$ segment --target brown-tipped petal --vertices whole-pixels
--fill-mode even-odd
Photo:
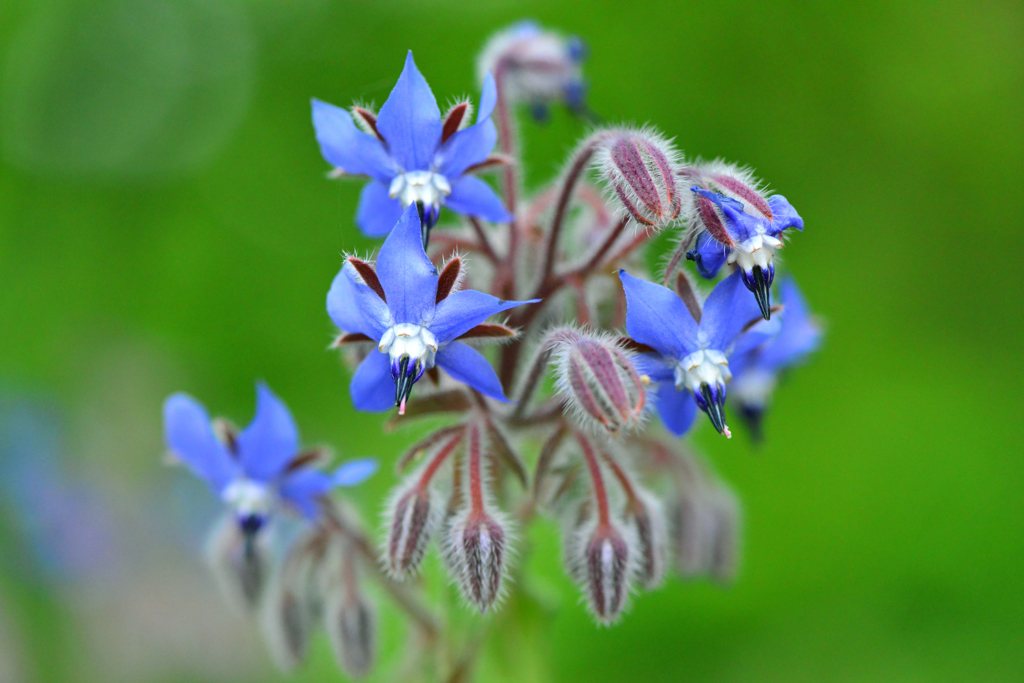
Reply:
[[[236,458],[238,457],[238,445],[237,440],[239,432],[238,428],[231,422],[227,419],[218,417],[211,420],[211,425],[215,435],[220,442],[225,445],[229,453]]]
[[[364,342],[370,342],[375,343],[377,342],[365,334],[359,333],[342,333],[331,343],[331,348],[339,348],[345,345]]]
[[[515,163],[513,158],[503,154],[494,153],[490,155],[483,161],[468,167],[464,173],[469,174],[473,174],[498,169],[502,167],[509,166]]]
[[[449,111],[444,120],[441,140],[442,144],[446,141],[460,129],[461,125],[469,110],[470,106],[468,102],[463,102],[456,105]]]
[[[332,457],[332,453],[331,448],[324,446],[309,449],[298,454],[289,462],[284,471],[284,474],[289,474],[304,468],[323,465],[330,461]]]
[[[367,286],[371,288],[386,304],[386,296],[373,266],[359,258],[351,256],[346,259],[355,269]]]
[[[484,339],[499,339],[516,337],[517,331],[504,325],[492,323],[483,323],[472,328],[457,338],[458,340],[475,338]]]
[[[439,276],[435,303],[439,303],[450,295],[459,282],[462,264],[460,257],[455,256],[446,264]]]

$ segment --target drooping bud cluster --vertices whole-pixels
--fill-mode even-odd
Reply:
[[[561,101],[572,110],[579,111],[584,107],[585,86],[581,66],[586,56],[586,47],[577,36],[566,37],[551,31],[544,30],[533,21],[523,21],[494,35],[486,44],[478,60],[478,74],[482,80],[487,73],[492,73],[499,82],[503,96],[513,103],[524,102],[532,105],[535,117],[544,118],[547,103]]]
[[[557,386],[566,406],[582,424],[605,430],[614,434],[636,427],[642,418],[646,397],[644,385],[633,364],[634,354],[624,348],[611,335],[566,329],[553,332],[553,363],[557,372]]]
[[[597,156],[600,171],[614,198],[624,212],[639,225],[659,230],[673,223],[679,217],[682,205],[682,196],[677,180],[680,155],[671,143],[654,130],[645,128],[638,130],[623,129],[611,131],[608,139]]]

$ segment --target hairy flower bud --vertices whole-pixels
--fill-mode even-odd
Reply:
[[[206,558],[220,588],[229,602],[245,611],[251,611],[257,608],[261,600],[270,570],[267,554],[265,534],[256,535],[245,532],[237,523],[233,514],[226,514],[212,529],[206,544]]]
[[[263,620],[263,631],[274,660],[283,671],[287,672],[292,670],[305,658],[312,629],[312,615],[309,602],[295,586],[278,582],[268,600]]]
[[[646,398],[644,385],[632,362],[633,354],[622,347],[611,337],[590,333],[567,330],[555,338],[554,345],[558,387],[566,405],[575,413],[579,421],[615,433],[637,426],[641,419]]]
[[[535,105],[535,116],[543,118],[545,104],[552,101],[562,101],[572,110],[582,110],[585,85],[582,75],[581,65],[586,56],[586,48],[578,37],[565,37],[554,32],[544,30],[533,21],[522,21],[494,35],[486,44],[478,60],[478,74],[481,81],[487,73],[492,73],[502,89],[502,95],[512,102],[527,102]]]
[[[349,678],[358,679],[363,678],[369,671],[375,659],[376,647],[376,619],[373,607],[363,592],[356,587],[343,590],[326,606],[325,614],[327,631],[336,659],[344,672]]]
[[[680,215],[682,200],[676,178],[679,161],[679,154],[670,142],[652,130],[644,129],[638,131],[622,130],[614,133],[600,151],[598,158],[602,175],[625,212],[638,224],[660,230],[675,221]]]
[[[647,589],[652,589],[660,585],[665,576],[668,541],[667,527],[660,502],[651,492],[643,491],[638,494],[635,508],[631,520],[636,531],[636,543],[638,559],[637,566],[637,577],[642,586]]]
[[[734,578],[738,569],[741,541],[741,511],[739,502],[733,493],[720,484],[713,493],[711,505],[714,519],[710,553],[710,571],[712,576],[719,581],[728,582]]]
[[[635,572],[635,561],[628,536],[612,525],[605,526],[598,524],[588,533],[579,533],[574,540],[575,548],[569,550],[573,573],[584,591],[591,611],[601,624],[610,625],[620,616],[626,604],[630,589],[630,581]]]
[[[446,559],[459,584],[462,593],[466,599],[484,614],[500,597],[507,564],[508,541],[507,524],[500,516],[489,513],[475,513],[468,509],[453,520],[446,541]]]
[[[416,573],[425,553],[427,545],[437,526],[440,516],[442,506],[430,487],[420,486],[417,475],[413,474],[414,485],[399,488],[387,508],[388,531],[385,546],[385,568],[393,578],[401,580]]]
[[[676,563],[679,573],[685,577],[697,577],[703,575],[708,571],[711,562],[710,553],[712,543],[714,524],[714,513],[704,492],[698,489],[682,492],[678,499],[673,502],[670,515],[671,519],[672,534],[676,551]]]

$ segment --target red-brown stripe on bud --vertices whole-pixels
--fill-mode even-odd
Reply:
[[[635,559],[631,550],[632,545],[630,535],[619,529],[616,524],[586,524],[572,535],[567,553],[567,559],[570,565],[571,572],[586,596],[588,606],[600,624],[609,625],[618,619],[626,605],[630,590],[631,579],[635,572]]]
[[[668,536],[667,527],[660,502],[648,490],[639,493],[631,511],[631,520],[636,531],[637,549],[637,577],[642,586],[647,589],[653,589],[660,585],[665,575],[667,562]]]
[[[640,423],[646,398],[644,385],[632,362],[634,354],[621,346],[612,337],[586,332],[564,334],[554,345],[558,388],[567,407],[571,409],[582,424],[617,433],[633,428]]]
[[[677,176],[679,154],[671,143],[652,129],[614,131],[600,151],[598,158],[602,173],[611,191],[627,214],[638,224],[656,229],[661,229],[674,222],[680,214],[682,202]]]

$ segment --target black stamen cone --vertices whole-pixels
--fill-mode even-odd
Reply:
[[[421,232],[424,251],[428,248],[431,230],[435,219],[435,213],[433,210],[428,212],[422,201],[417,201],[416,206],[421,224]]]
[[[700,385],[700,392],[706,406],[705,410],[715,428],[720,434],[724,434],[726,430],[726,424],[723,405],[715,401],[712,395],[711,390],[708,384],[704,383]]]
[[[760,266],[754,266],[752,270],[752,278],[754,285],[753,292],[763,317],[766,321],[770,319],[770,286],[765,276],[764,272]]]
[[[749,405],[741,403],[739,409],[739,414],[746,427],[750,434],[752,441],[756,444],[760,445],[764,441],[763,424],[764,408]]]
[[[396,379],[396,394],[395,403],[398,407],[403,401],[408,399],[411,393],[415,378],[415,365],[411,372],[409,367],[410,361],[409,356],[403,356],[399,362],[399,375]]]

